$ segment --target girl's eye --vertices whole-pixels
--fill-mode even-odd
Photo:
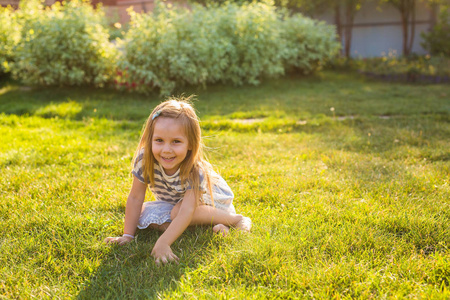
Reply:
[[[174,143],[180,143],[180,141],[178,140],[174,140]]]
[[[157,142],[162,142],[162,139],[158,138],[154,140]]]

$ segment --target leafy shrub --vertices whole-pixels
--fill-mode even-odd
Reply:
[[[108,34],[104,27],[104,13],[99,9],[94,9],[87,1],[75,0],[68,2],[56,3],[50,7],[44,8],[38,0],[25,1],[18,13],[22,22],[21,40],[15,48],[15,59],[11,69],[14,76],[27,84],[40,85],[72,85],[93,84],[97,86],[101,86],[108,82],[114,73],[117,55],[117,51],[113,45],[109,43]]]
[[[114,42],[118,39],[122,39],[124,37],[125,33],[127,30],[127,24],[122,24],[118,22],[113,22],[115,23],[108,24],[107,27],[109,35],[109,40]]]
[[[387,57],[366,58],[359,61],[359,70],[363,73],[370,76],[379,77],[395,80],[435,82],[448,82],[450,78],[450,59],[437,56],[433,57],[428,55],[427,56],[405,57],[397,57],[391,55]]]
[[[281,37],[280,17],[276,12],[274,6],[258,3],[253,3],[240,6],[234,4],[229,6],[233,9],[232,14],[228,16],[232,20],[228,20],[227,24],[220,23],[219,30],[228,34],[229,43],[235,47],[235,52],[227,53],[229,58],[229,67],[225,69],[224,80],[239,84],[247,82],[253,84],[258,84],[260,78],[269,77],[273,77],[284,73],[282,57],[283,44]],[[232,23],[233,27],[229,27]]]
[[[222,68],[226,67],[227,62],[219,60],[225,50],[221,45],[221,39],[213,40],[214,30],[214,21],[212,15],[202,15],[202,9],[197,9],[191,13],[185,10],[169,10],[160,3],[151,14],[137,14],[130,11],[131,18],[130,27],[125,37],[126,42],[124,44],[125,58],[122,62],[119,77],[123,84],[137,86],[140,91],[148,91],[155,87],[165,92],[169,92],[174,88],[176,83],[181,84],[205,84],[210,76],[210,69],[215,69],[218,75]],[[216,51],[211,51],[216,44]]]
[[[339,51],[340,44],[336,42],[335,27],[297,14],[287,18],[281,23],[282,27],[282,36],[285,41],[285,45],[283,48],[283,56],[285,68],[288,69],[293,68],[298,69],[305,73],[309,73],[320,67],[323,63],[335,58]]]
[[[207,6],[193,5],[192,9],[174,9],[159,3],[151,14],[136,14],[130,10],[131,20],[129,30],[125,36],[123,59],[120,64],[121,70],[117,79],[122,86],[133,87],[142,92],[147,92],[158,87],[162,93],[169,93],[177,85],[192,84],[197,85],[218,82],[229,82],[239,85],[245,83],[258,84],[262,78],[270,78],[284,74],[285,70],[294,67],[306,72],[312,71],[325,59],[332,56],[336,47],[335,34],[331,26],[320,25],[301,16],[297,16],[291,19],[271,5],[263,3],[251,3],[240,6],[232,3],[228,3],[220,6]]]
[[[360,58],[347,57],[343,56],[338,56],[334,57],[327,63],[326,68],[332,70],[342,71],[347,72],[358,71],[360,67]]]
[[[437,23],[429,33],[421,33],[424,40],[422,46],[426,49],[433,55],[442,55],[450,58],[450,17],[449,6],[444,6],[440,13],[439,20]]]
[[[13,60],[14,48],[19,42],[20,38],[20,27],[13,9],[10,7],[0,7],[0,73],[5,73],[10,71],[10,65]]]

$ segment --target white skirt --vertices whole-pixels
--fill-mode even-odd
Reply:
[[[175,204],[170,203],[165,201],[152,201],[150,202],[146,202],[143,204],[144,208],[141,213],[141,215],[137,226],[139,229],[143,229],[147,228],[151,224],[156,224],[160,225],[164,223],[171,222],[170,214]]]
[[[155,201],[145,202],[137,227],[140,229],[145,229],[151,224],[162,225],[160,224],[171,222],[170,214],[172,209],[177,204],[167,202],[165,201],[157,200]],[[212,188],[214,197],[214,207],[234,214],[236,213],[233,203],[234,196],[231,190],[225,181],[221,178]],[[213,206],[210,196],[206,192],[203,196],[203,203],[206,205]]]

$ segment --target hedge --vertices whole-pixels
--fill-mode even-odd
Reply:
[[[301,72],[308,73],[318,69],[324,62],[337,54],[339,49],[334,27],[305,17],[301,15],[289,16],[275,7],[264,3],[250,3],[241,6],[231,3],[220,6],[207,6],[193,5],[192,9],[175,8],[159,3],[153,12],[148,14],[138,14],[130,10],[131,19],[130,28],[124,38],[124,54],[120,62],[119,82],[143,92],[149,92],[156,88],[163,93],[170,93],[175,87],[187,84],[204,85],[217,82],[232,83],[238,85],[246,83],[258,84],[261,79],[277,77],[294,68]]]
[[[14,56],[11,68],[12,75],[27,84],[48,86],[53,85],[88,85],[103,86],[110,81],[115,72],[119,52],[109,41],[109,34],[103,25],[105,21],[102,9],[96,9],[87,1],[73,0],[69,2],[57,2],[50,7],[44,7],[41,1],[24,1],[18,12],[21,29],[21,37],[19,42],[14,48]]]
[[[168,94],[176,87],[187,85],[205,85],[218,82],[236,84],[259,84],[262,79],[278,77],[290,71],[309,73],[321,68],[324,63],[338,53],[339,46],[333,26],[307,18],[299,14],[291,16],[286,12],[266,3],[250,3],[239,5],[232,3],[204,6],[196,4],[189,8],[177,8],[158,2],[153,12],[141,15],[129,9],[131,17],[129,28],[123,39],[116,44],[110,42],[104,13],[101,7],[95,9],[88,1],[78,0],[58,3],[46,8],[40,0],[21,1],[20,9],[15,12],[6,8],[0,9],[0,68],[5,72],[10,71],[15,78],[32,85],[87,85],[104,86],[115,81],[118,86],[146,93],[157,89],[163,94]]]

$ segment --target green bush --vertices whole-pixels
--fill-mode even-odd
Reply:
[[[389,55],[384,57],[366,58],[358,61],[359,71],[369,76],[380,77],[393,80],[419,81],[428,82],[448,82],[450,75],[450,59],[444,57],[436,56],[433,57],[429,55],[423,56],[399,57]]]
[[[136,14],[130,10],[131,20],[129,30],[125,36],[123,59],[120,64],[121,70],[117,79],[120,85],[134,88],[142,92],[148,92],[157,87],[163,93],[169,93],[178,85],[191,84],[195,85],[219,82],[230,82],[238,85],[246,83],[258,84],[262,78],[271,78],[284,74],[285,70],[294,67],[304,72],[311,72],[325,59],[332,56],[337,48],[333,27],[314,22],[301,16],[287,17],[273,6],[265,3],[253,3],[240,5],[229,3],[220,6],[207,6],[193,5],[192,9],[174,9],[159,3],[151,14]]]
[[[15,46],[19,43],[20,39],[20,30],[19,23],[13,9],[10,7],[0,7],[0,73],[6,73],[10,71],[10,65],[13,60],[14,55],[14,50]]]
[[[273,77],[284,74],[282,55],[283,45],[281,37],[280,17],[277,13],[274,6],[260,3],[253,3],[240,6],[235,4],[229,5],[232,10],[232,14],[228,16],[232,20],[229,20],[228,24],[220,23],[219,29],[224,32],[228,33],[228,40],[235,49],[234,53],[228,53],[229,61],[229,68],[225,69],[224,80],[239,84],[244,83],[258,84],[261,78]],[[234,26],[229,28],[230,24]],[[222,10],[222,7],[217,9]]]
[[[130,10],[131,19],[130,27],[125,36],[124,50],[125,56],[120,66],[123,71],[119,73],[119,79],[123,84],[132,86],[144,92],[157,88],[164,92],[169,92],[174,88],[176,83],[181,84],[206,84],[208,78],[219,78],[222,71],[228,64],[223,55],[229,42],[221,39],[219,35],[215,33],[214,16],[202,13],[205,9],[197,7],[191,13],[186,10],[171,10],[159,3],[152,14],[137,14]],[[210,74],[213,69],[216,74]]]
[[[429,33],[421,33],[424,41],[421,45],[433,55],[442,55],[450,58],[450,17],[449,6],[444,6],[440,13],[439,20],[437,23]]]
[[[12,74],[25,83],[35,85],[75,85],[92,84],[96,86],[102,86],[109,81],[115,72],[118,51],[108,40],[109,36],[102,24],[105,24],[104,15],[101,9],[94,9],[88,1],[73,0],[69,2],[56,3],[50,7],[44,8],[38,0],[25,1],[18,12],[22,23],[21,38],[14,52],[15,59],[11,67]]]
[[[319,68],[326,62],[336,57],[339,52],[340,44],[336,42],[336,31],[334,26],[327,25],[323,22],[320,22],[298,14],[291,17],[285,18],[284,22],[281,22],[282,28],[282,36],[285,42],[283,49],[283,53],[284,65],[287,70],[294,68],[305,73],[311,72]]]

